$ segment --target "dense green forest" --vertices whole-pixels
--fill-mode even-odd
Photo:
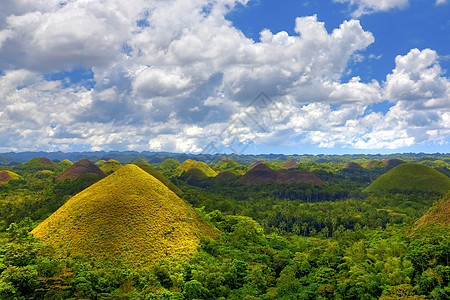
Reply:
[[[136,165],[150,164],[145,169],[167,186],[175,184],[180,198],[193,207],[200,219],[218,230],[217,238],[201,238],[197,250],[191,256],[162,258],[154,264],[136,266],[126,254],[104,258],[84,255],[45,244],[30,232],[74,196],[102,180],[101,176],[91,173],[82,174],[75,179],[57,180],[58,175],[72,166],[62,159],[51,161],[33,159],[25,163],[0,167],[0,172],[8,171],[18,176],[3,175],[10,179],[0,184],[0,299],[320,299],[450,299],[450,208],[450,155],[342,156],[230,156],[226,159],[162,154],[157,158],[127,153],[122,156],[89,157],[93,162],[114,159],[125,165],[139,159]],[[277,173],[296,181],[286,183],[268,182],[255,184],[241,183],[241,178],[258,166],[250,167],[258,161]],[[296,179],[306,172],[313,174],[323,181],[323,185],[308,184]],[[209,164],[188,163],[179,164],[188,159],[195,159]],[[297,162],[288,170],[282,167],[287,161]],[[227,171],[228,176],[218,176]],[[256,176],[265,176],[262,171]]]

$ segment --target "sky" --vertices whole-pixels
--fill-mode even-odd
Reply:
[[[149,0],[2,0],[0,4],[0,152],[126,150],[213,153],[351,154],[355,153],[450,152],[450,0]]]

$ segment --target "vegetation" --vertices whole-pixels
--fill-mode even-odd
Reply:
[[[179,162],[162,153],[151,159],[126,154],[121,159],[147,166],[163,162],[154,168],[174,180],[183,192],[181,199],[157,179],[134,165],[127,165],[105,178],[89,173],[72,180],[54,180],[64,171],[59,164],[56,169],[40,169],[36,160],[26,168],[18,166],[3,167],[2,170],[15,172],[19,178],[0,185],[0,299],[285,299],[450,299],[450,269],[449,178],[435,170],[449,168],[450,155],[410,155],[390,157],[357,155],[349,156],[231,156],[220,164],[230,169],[215,177],[208,177],[196,166],[177,177]],[[289,172],[281,168],[287,161],[292,171],[308,171],[320,178],[325,184],[315,185],[302,182],[286,183],[269,182],[249,185],[240,182],[241,173],[232,171],[248,169],[255,161],[261,161],[275,172]],[[182,161],[188,159],[187,155],[172,156]],[[215,161],[205,155],[196,158],[206,161]],[[201,171],[198,177],[187,175]],[[377,161],[367,168],[370,161]]]
[[[184,173],[190,171],[191,169],[195,169],[199,170],[194,172],[196,172],[200,171],[201,172],[207,177],[213,177],[217,175],[216,171],[215,171],[205,163],[198,161],[196,161],[189,159],[185,161],[179,165],[176,170],[176,176],[180,176]]]
[[[101,164],[100,169],[105,173],[109,175],[118,170],[123,166],[117,161],[113,159],[111,159],[105,162],[106,163]]]
[[[157,179],[169,188],[173,192],[178,195],[182,195],[182,191],[179,188],[160,172],[154,168],[148,163],[144,160],[140,159],[137,159],[132,163],[138,166],[143,170]]]

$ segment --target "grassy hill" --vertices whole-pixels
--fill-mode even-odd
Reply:
[[[82,254],[95,257],[121,256],[133,264],[150,267],[162,260],[173,257],[186,258],[195,252],[201,237],[215,238],[218,234],[217,230],[200,219],[192,208],[158,180],[135,165],[126,165],[117,171],[74,196],[53,214],[34,229],[32,234],[40,238],[43,243],[53,246],[60,252],[70,251],[71,255]]]
[[[204,162],[196,161],[189,159],[185,161],[181,164],[181,165],[177,167],[176,172],[177,176],[181,176],[183,173],[187,172],[191,169],[197,169],[204,173],[207,177],[213,177],[217,175],[216,171],[215,171],[205,163]]]
[[[296,167],[298,163],[296,161],[288,160],[290,161],[286,161],[281,167],[283,169],[289,169],[294,168]]]
[[[431,207],[429,211],[421,218],[416,222],[416,229],[424,226],[431,223],[438,223],[442,224],[446,226],[450,225],[450,196],[447,197],[437,203]]]
[[[373,193],[400,192],[433,192],[444,193],[450,190],[450,179],[442,173],[424,165],[411,163],[404,163],[392,169],[378,178],[364,190],[364,192]]]
[[[239,164],[232,159],[230,158],[222,158],[219,162],[214,165],[213,169],[219,173],[221,172],[228,171],[232,172],[236,175],[241,175],[245,174],[246,171],[248,171],[248,167],[243,165]]]
[[[118,170],[123,166],[117,161],[113,159],[110,159],[101,165],[100,168],[102,171],[109,175]]]
[[[180,166],[180,162],[172,158],[169,158],[160,163],[156,168],[158,170],[165,176],[169,178],[174,177],[175,177],[177,172],[176,169]]]
[[[13,170],[20,173],[21,172],[35,172],[44,170],[57,171],[62,171],[63,168],[52,161],[50,159],[42,157],[37,157],[39,158],[34,158],[27,162],[23,164],[14,167]]]
[[[56,178],[56,180],[63,180],[68,178],[74,180],[83,175],[91,173],[96,174],[102,177],[102,178],[107,176],[105,172],[102,171],[99,167],[89,160],[87,159],[82,159],[71,166]]]
[[[64,169],[66,169],[74,164],[69,160],[67,159],[63,160],[63,161],[56,163]]]
[[[173,183],[166,177],[160,172],[151,166],[149,163],[142,159],[138,159],[133,162],[133,164],[134,164],[140,167],[140,168],[160,181],[177,195],[181,195],[182,191]]]

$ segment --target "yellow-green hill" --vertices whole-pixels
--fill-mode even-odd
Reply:
[[[177,166],[176,172],[177,176],[181,176],[182,174],[187,172],[191,169],[197,169],[204,173],[207,177],[213,177],[217,175],[216,171],[215,171],[205,163],[200,161],[196,161],[189,159],[185,161],[178,167]]]
[[[218,235],[218,231],[200,219],[194,210],[174,193],[158,180],[135,165],[126,165],[111,175],[103,179],[69,199],[64,205],[32,231],[33,235],[40,238],[43,243],[53,246],[59,252],[68,252],[72,255],[81,254],[94,257],[116,257],[120,255],[134,265],[144,267],[151,267],[163,259],[175,257],[182,259],[188,258],[196,251],[201,237],[214,238]]]
[[[416,229],[424,226],[431,223],[438,223],[446,226],[450,225],[450,196],[447,197],[437,203],[431,207],[429,211],[421,218],[416,222]]]
[[[222,158],[221,160],[214,165],[214,170],[218,172],[218,173],[226,171],[230,171],[236,175],[241,175],[245,174],[248,170],[249,169],[247,166],[241,165],[234,161],[233,159],[229,158]]]
[[[66,159],[62,161],[57,163],[60,166],[64,169],[66,169],[73,165],[73,164],[70,160]]]
[[[182,191],[179,188],[160,172],[152,167],[149,163],[144,160],[140,159],[137,159],[132,163],[138,166],[149,174],[153,176],[160,181],[165,185],[171,190],[178,195],[182,195]]]
[[[101,165],[100,168],[102,171],[109,175],[118,170],[123,166],[117,161],[113,159],[111,159]]]
[[[107,162],[105,161],[107,160],[100,160],[94,163],[99,167],[100,167]]]
[[[450,190],[450,179],[442,173],[424,165],[411,163],[404,163],[394,168],[382,175],[364,190],[365,192],[372,193],[401,192],[433,192],[444,193]]]
[[[169,158],[164,161],[157,166],[157,170],[158,170],[165,176],[169,178],[174,177],[176,176],[177,170],[176,170],[180,165],[180,163],[176,160],[172,158]]]

